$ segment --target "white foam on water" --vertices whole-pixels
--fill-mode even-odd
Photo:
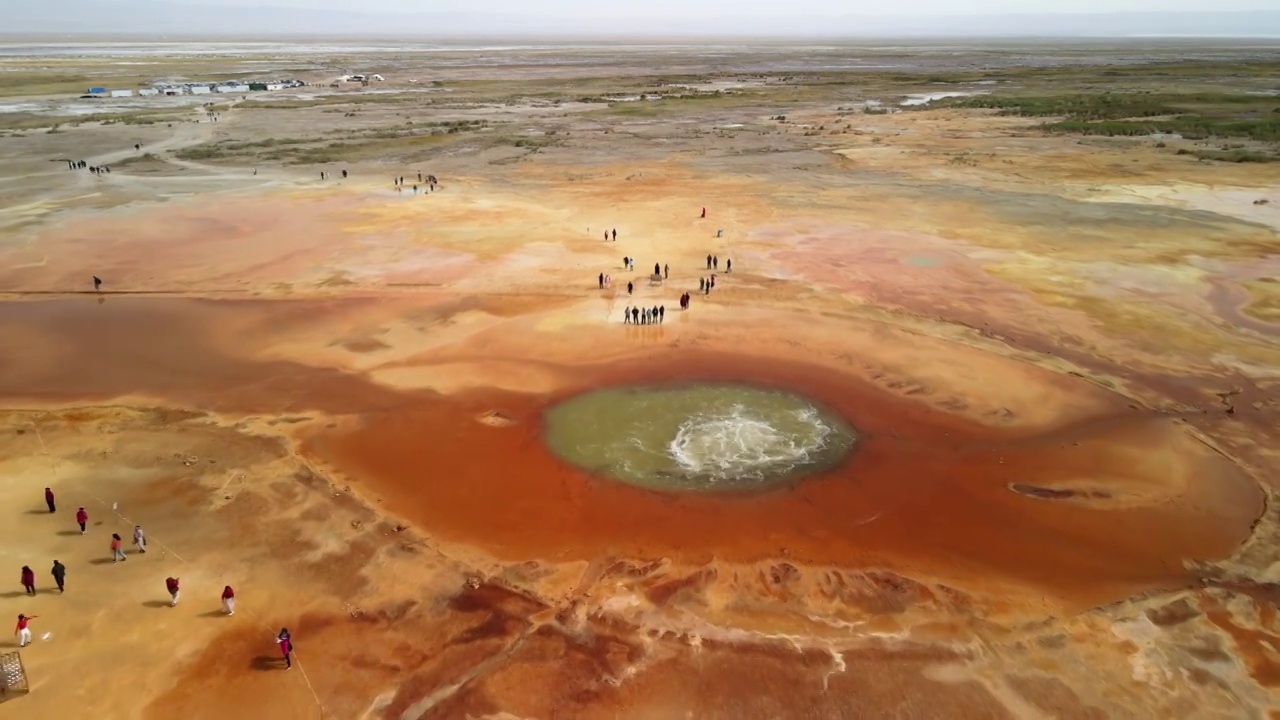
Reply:
[[[823,422],[816,409],[810,408],[794,411],[794,417],[800,422],[798,431],[780,429],[764,418],[741,405],[735,405],[728,410],[694,416],[683,422],[667,450],[671,457],[686,474],[708,478],[712,482],[734,478],[761,478],[765,475],[786,471],[808,461],[811,453],[822,449],[832,429]]]

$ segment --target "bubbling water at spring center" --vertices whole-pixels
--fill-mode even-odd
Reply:
[[[802,396],[780,391],[730,384],[700,384],[696,385],[612,388],[580,394],[551,408],[546,415],[546,442],[553,452],[573,464],[620,481],[650,489],[688,491],[746,490],[784,484],[799,477],[835,467],[851,452],[857,439],[853,429],[839,417]]]

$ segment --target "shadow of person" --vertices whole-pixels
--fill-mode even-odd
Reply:
[[[257,656],[252,659],[250,663],[250,668],[255,670],[266,671],[281,669],[284,665],[283,657],[277,656]]]
[[[170,602],[162,600],[149,600],[142,603],[143,607],[154,608],[170,607]]]

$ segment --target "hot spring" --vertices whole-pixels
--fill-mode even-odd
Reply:
[[[612,388],[580,394],[553,407],[546,413],[546,442],[553,452],[571,463],[622,482],[657,490],[696,491],[727,491],[757,489],[783,484],[802,476],[838,466],[855,446],[855,431],[839,417],[805,397],[780,391],[728,384],[701,384],[697,385]]]

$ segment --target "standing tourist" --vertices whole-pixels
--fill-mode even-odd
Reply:
[[[222,604],[224,612],[229,616],[234,614],[235,598],[235,593],[230,585],[225,586],[221,596]]]
[[[86,527],[88,516],[83,506],[77,510],[76,516],[76,520],[79,526],[82,535],[86,532]]]
[[[139,553],[146,554],[146,538],[143,529],[139,526],[135,526],[133,537],[133,542]]]
[[[293,651],[291,636],[287,628],[282,628],[276,639],[285,662],[286,669],[292,668],[291,655]]]

